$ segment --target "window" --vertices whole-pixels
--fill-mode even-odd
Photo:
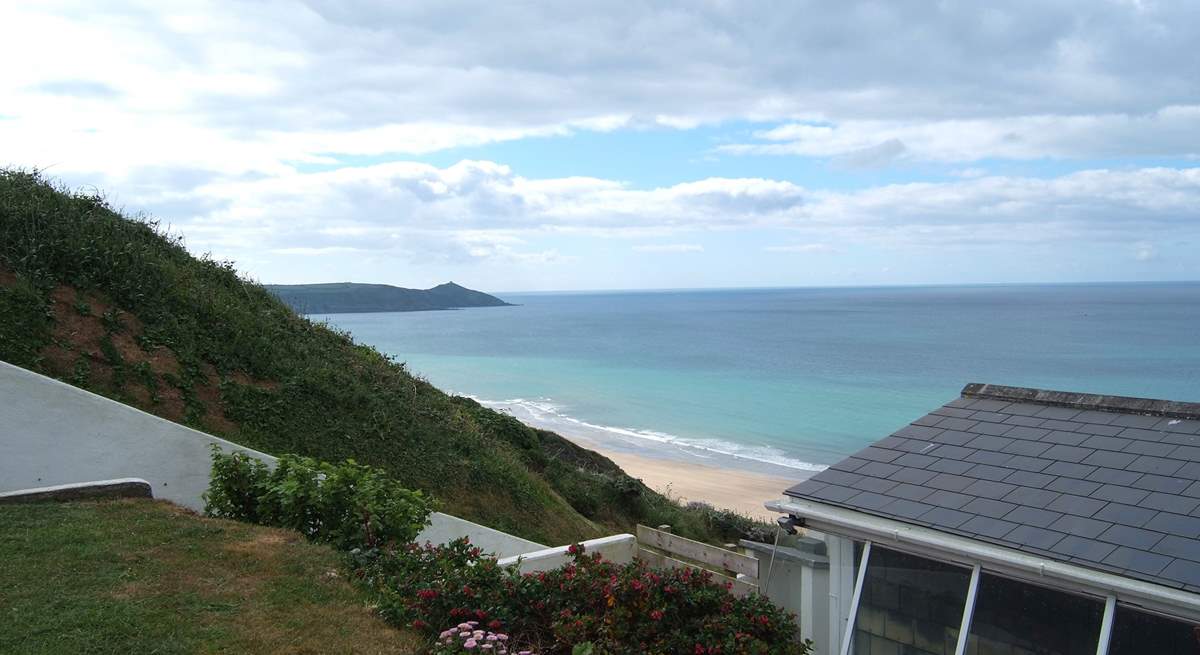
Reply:
[[[858,655],[954,655],[972,570],[885,549],[873,544],[870,554],[854,628],[852,652]]]
[[[985,573],[980,578],[966,652],[972,655],[1095,655],[1105,604],[1099,599],[1069,594]],[[1159,651],[1140,651],[1146,653]]]
[[[1109,648],[1109,655],[1139,655],[1160,653],[1174,655],[1200,655],[1200,626],[1195,624],[1143,612],[1117,605]]]

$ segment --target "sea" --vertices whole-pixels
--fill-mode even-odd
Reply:
[[[1097,284],[738,289],[495,294],[515,306],[426,312],[314,315],[402,362],[435,385],[600,449],[801,479],[862,448],[959,395],[964,384],[976,382],[1200,402],[1200,283]]]

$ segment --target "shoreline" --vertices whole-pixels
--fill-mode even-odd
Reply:
[[[778,515],[765,509],[763,503],[783,497],[784,490],[796,484],[808,475],[791,479],[747,471],[663,459],[608,450],[589,441],[585,443],[576,442],[609,458],[630,476],[639,479],[650,488],[682,502],[701,501],[723,509],[730,509],[765,521],[773,521]],[[569,435],[561,435],[573,441]]]

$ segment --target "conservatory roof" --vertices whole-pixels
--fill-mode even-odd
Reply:
[[[1200,594],[1200,404],[975,384],[969,384],[960,397],[785,492],[788,496],[840,507],[1016,549],[1039,556]]]

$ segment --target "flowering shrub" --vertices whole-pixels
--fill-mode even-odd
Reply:
[[[372,548],[391,543],[411,542],[426,524],[433,502],[421,493],[404,488],[380,470],[347,460],[337,465],[293,455],[282,456],[273,471],[260,461],[240,452],[224,454],[214,445],[212,479],[204,497],[208,515],[298,530],[312,540],[330,543],[341,549],[360,547]]]
[[[540,652],[555,654],[571,652],[571,645],[592,642],[596,653],[688,653],[697,655],[736,654],[802,655],[810,650],[808,644],[796,641],[795,619],[760,596],[734,597],[707,572],[688,569],[653,570],[640,560],[622,566],[585,553],[580,545],[571,547],[573,562],[551,571],[523,575],[501,566],[462,539],[446,545],[354,553],[356,576],[378,592],[381,610],[391,622],[432,632],[434,626],[476,622],[481,628],[496,631],[505,626],[524,643],[536,644]]]
[[[506,655],[510,652],[509,637],[506,633],[489,631],[478,628],[479,623],[475,621],[461,623],[440,633],[430,653],[437,655],[455,653],[470,653]],[[517,651],[516,655],[534,655],[531,650]]]

